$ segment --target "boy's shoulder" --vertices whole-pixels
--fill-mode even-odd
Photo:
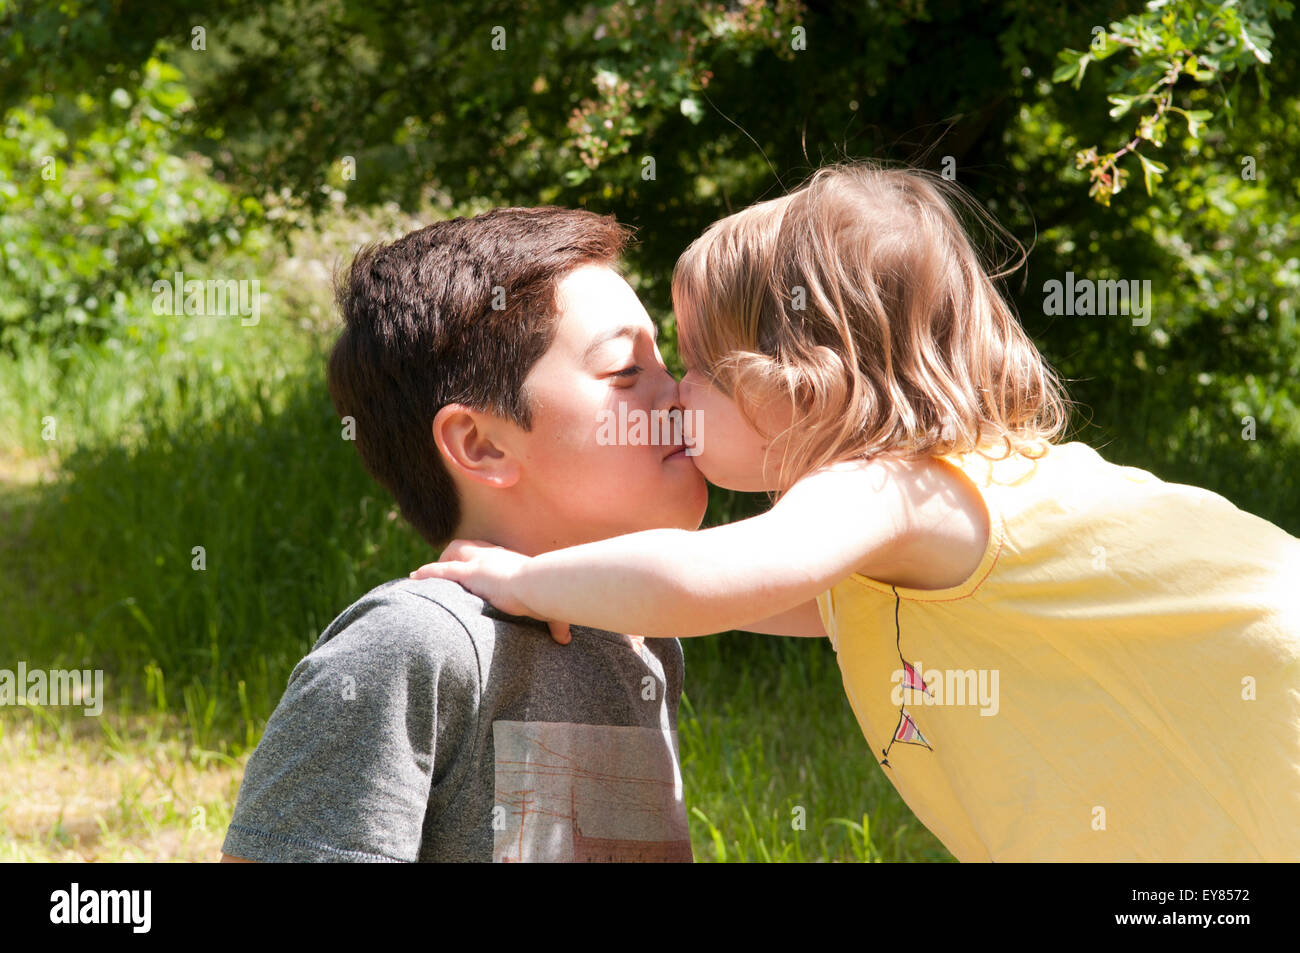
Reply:
[[[395,606],[433,616],[449,615],[467,618],[481,614],[487,603],[454,581],[435,578],[425,579],[395,578],[376,586],[358,598],[335,618],[326,632],[337,626],[349,624],[358,616],[382,607]]]
[[[399,578],[378,585],[360,597],[340,613],[322,632],[312,651],[318,650],[342,636],[364,631],[368,644],[398,647],[405,643],[426,647],[450,648],[459,645],[467,647],[493,635],[496,628],[492,617],[502,617],[491,605],[453,581],[435,578],[419,580]],[[517,622],[528,623],[536,620],[521,619]],[[545,628],[543,623],[537,622],[538,627]]]
[[[485,683],[489,672],[533,673],[542,666],[571,673],[593,666],[592,653],[628,663],[639,656],[625,635],[578,625],[570,626],[574,644],[564,647],[554,642],[544,621],[505,613],[452,580],[398,578],[374,587],[341,612],[321,634],[307,656],[319,665],[395,672],[420,667],[452,675],[460,673],[465,682]],[[671,688],[679,691],[684,672],[684,656],[678,639],[646,639],[645,653],[655,658]]]
[[[533,637],[544,636],[543,645],[552,645],[547,624],[534,618],[505,613],[452,580],[437,578],[418,579],[398,578],[378,585],[359,598],[339,614],[321,634],[313,649],[318,649],[350,628],[380,624],[395,638],[408,638],[422,641],[445,639],[446,634],[458,634],[474,643],[492,643],[504,635]],[[573,634],[626,644],[627,637],[619,633],[574,624],[571,628]],[[650,643],[679,644],[677,639],[656,639],[645,642]]]
[[[311,650],[315,654],[339,642],[362,643],[374,654],[386,649],[424,652],[490,655],[496,648],[527,647],[534,649],[563,649],[552,642],[547,625],[540,620],[505,613],[452,580],[436,578],[421,579],[397,578],[374,587],[341,612],[321,634]],[[625,635],[576,625],[571,628],[575,637],[627,643]],[[670,639],[658,639],[658,643],[677,643]]]

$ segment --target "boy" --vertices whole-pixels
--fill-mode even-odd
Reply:
[[[557,646],[542,623],[501,613],[452,582],[402,579],[383,584],[342,612],[297,667],[247,767],[222,860],[291,861],[691,860],[675,730],[683,673],[680,644],[573,626],[571,644]],[[336,290],[345,326],[329,361],[329,385],[339,416],[355,418],[356,447],[369,472],[392,493],[405,517],[435,549],[458,537],[482,539],[530,554],[652,527],[698,528],[706,506],[706,483],[680,445],[609,445],[597,439],[602,410],[660,413],[678,408],[677,386],[653,343],[657,328],[616,270],[628,233],[611,218],[576,209],[496,209],[478,217],[436,223],[389,244],[362,248]]]

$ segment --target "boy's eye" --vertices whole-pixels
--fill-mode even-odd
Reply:
[[[643,370],[639,365],[634,365],[615,373],[613,376],[620,377],[631,377]]]

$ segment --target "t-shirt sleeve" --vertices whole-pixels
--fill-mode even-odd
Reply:
[[[222,849],[225,854],[261,862],[341,861],[377,862],[418,860],[425,819],[453,794],[471,760],[481,693],[477,655],[468,633],[456,617],[439,603],[394,587],[365,597],[333,624],[319,644],[293,669],[285,692],[247,766],[235,809]]]

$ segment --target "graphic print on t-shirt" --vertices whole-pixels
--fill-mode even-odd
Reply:
[[[530,862],[693,861],[677,753],[676,732],[669,729],[501,720],[492,722],[495,754],[494,857],[495,862]]]

